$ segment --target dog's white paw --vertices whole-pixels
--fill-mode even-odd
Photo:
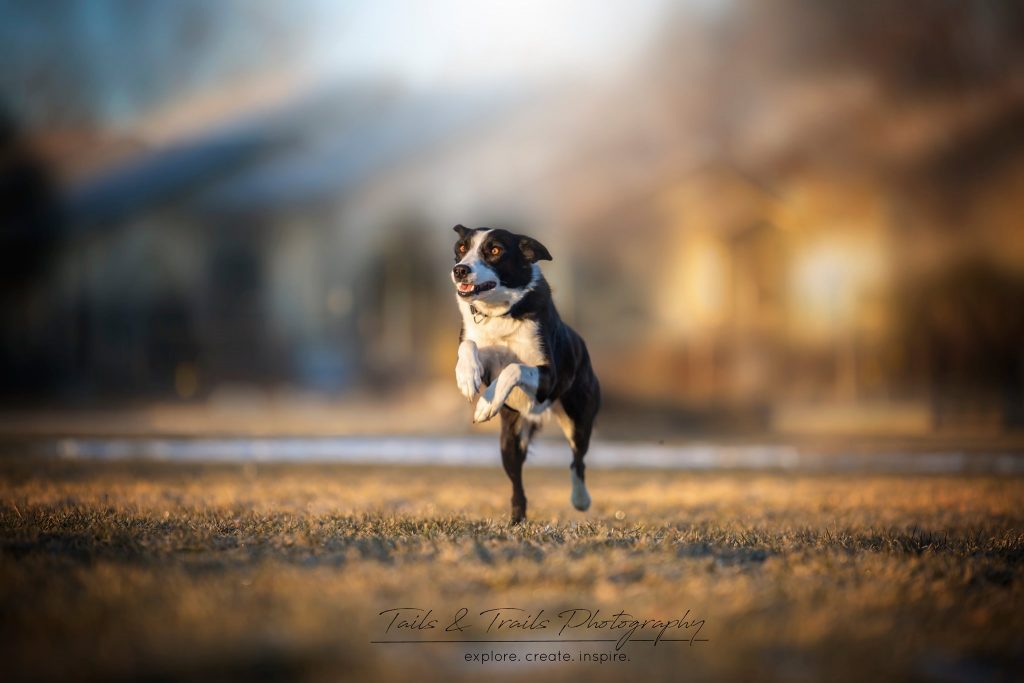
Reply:
[[[456,379],[458,388],[460,392],[466,399],[471,400],[479,391],[482,383],[483,369],[480,363],[475,359],[470,359],[464,360],[460,359],[456,366]]]
[[[460,344],[458,352],[458,358],[455,371],[457,384],[460,393],[470,401],[480,391],[483,375],[483,368],[479,360],[476,344],[470,341],[465,341]]]
[[[570,500],[572,505],[579,511],[586,511],[591,506],[591,500],[584,482],[575,471],[571,470],[572,491]]]
[[[505,367],[497,379],[486,388],[477,403],[474,415],[474,422],[485,422],[494,417],[501,409],[513,388],[515,388],[521,380],[521,366],[513,364]]]
[[[485,397],[481,397],[478,401],[474,414],[473,422],[478,423],[485,422],[493,418],[500,410],[502,403],[487,400]]]

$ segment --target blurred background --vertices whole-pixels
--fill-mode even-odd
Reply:
[[[609,438],[831,434],[921,436],[1008,435],[1024,426],[1024,5],[1013,0],[842,1],[838,0],[634,0],[630,2],[412,2],[79,0],[0,3],[0,426],[8,430],[323,433],[461,433],[470,431],[470,411],[453,380],[459,321],[449,278],[454,224],[501,227],[538,237],[555,257],[545,268],[562,314],[587,340],[607,400],[598,433]]]

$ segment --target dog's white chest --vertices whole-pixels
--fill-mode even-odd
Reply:
[[[478,316],[476,321],[466,305],[463,311],[465,326],[464,338],[476,343],[481,362],[493,373],[512,363],[520,363],[532,366],[537,366],[546,364],[539,333],[539,328],[536,322],[497,316],[491,317]]]

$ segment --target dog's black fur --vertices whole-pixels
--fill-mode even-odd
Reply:
[[[572,502],[579,509],[586,509],[591,502],[585,488],[584,462],[600,402],[600,389],[584,340],[559,318],[549,286],[535,263],[552,257],[538,240],[499,229],[470,229],[460,225],[453,228],[460,236],[454,247],[456,264],[452,276],[463,316],[457,373],[460,390],[472,400],[482,388],[474,421],[488,420],[498,411],[501,417],[501,450],[504,467],[513,485],[511,520],[516,524],[525,520],[527,503],[522,481],[522,468],[530,441],[540,423],[539,418],[544,412],[554,411],[572,447],[573,461],[570,467],[574,476]],[[522,391],[522,397],[505,390],[509,385]]]

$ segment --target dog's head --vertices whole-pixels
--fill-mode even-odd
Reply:
[[[491,303],[507,302],[516,299],[516,293],[525,290],[533,280],[535,263],[541,260],[552,260],[551,256],[547,249],[537,240],[527,236],[515,234],[503,229],[476,228],[472,229],[459,225],[453,227],[459,237],[454,247],[456,265],[452,271],[452,279],[460,298]]]

